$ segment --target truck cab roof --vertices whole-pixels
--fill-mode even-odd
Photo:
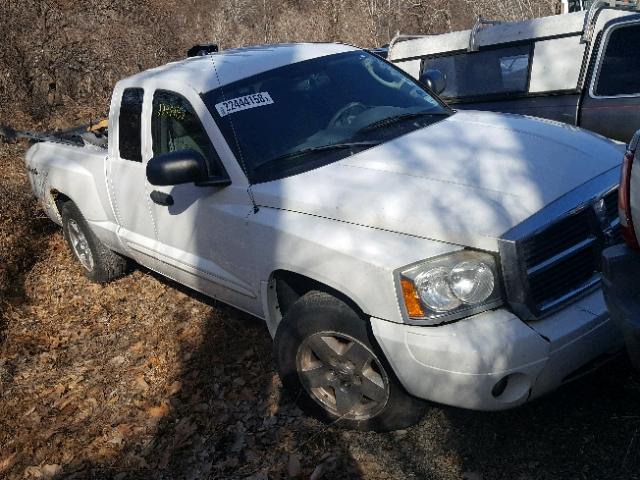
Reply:
[[[289,43],[251,46],[226,50],[208,55],[193,57],[171,63],[145,71],[122,80],[118,84],[122,88],[151,86],[159,81],[168,81],[177,82],[189,86],[198,93],[203,93],[224,85],[282,66],[328,55],[357,50],[354,46],[334,43]]]

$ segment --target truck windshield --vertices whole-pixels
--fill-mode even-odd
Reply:
[[[451,114],[451,110],[434,97],[419,83],[393,66],[373,55],[363,51],[354,51],[307,60],[264,72],[221,87],[203,95],[204,101],[252,184],[268,181],[300,173],[340,159],[438,121]]]

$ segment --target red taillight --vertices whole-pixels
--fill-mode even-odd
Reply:
[[[629,149],[625,154],[621,172],[621,176],[618,201],[619,214],[622,234],[627,244],[633,249],[640,250],[640,246],[635,232],[632,217],[630,196],[631,194],[631,175],[635,152]]]

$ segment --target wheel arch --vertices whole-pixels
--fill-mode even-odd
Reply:
[[[311,276],[286,269],[277,269],[272,272],[267,283],[267,290],[266,301],[267,305],[266,320],[270,331],[273,337],[280,322],[294,303],[305,294],[314,290],[325,292],[343,301],[356,312],[363,321],[368,317],[365,310],[352,294],[348,293],[338,287]]]
[[[49,188],[40,193],[40,204],[47,215],[53,222],[62,227],[62,206],[67,202],[72,200],[69,196],[54,188]]]
[[[58,215],[61,219],[61,213],[62,207],[66,202],[73,201],[69,196],[61,192],[56,189],[51,189],[50,194],[53,200],[53,204],[55,207]]]
[[[50,215],[56,217],[53,220],[61,226],[62,226],[62,209],[64,204],[68,202],[74,203],[78,209],[82,212],[80,205],[73,200],[70,196],[63,192],[55,188],[50,188],[48,192],[48,198],[51,199],[47,202]]]

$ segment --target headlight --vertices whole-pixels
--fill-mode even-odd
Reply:
[[[465,250],[432,259],[404,269],[399,273],[400,295],[406,314],[410,319],[433,325],[450,321],[502,305],[502,295],[495,258],[491,254],[469,250]]]

